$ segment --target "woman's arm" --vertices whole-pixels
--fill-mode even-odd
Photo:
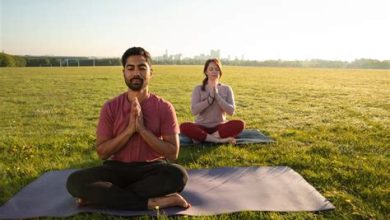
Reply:
[[[201,100],[201,88],[199,87],[195,87],[192,93],[191,102],[191,111],[193,115],[196,115],[200,113],[212,104],[212,99],[206,98],[205,100]]]
[[[227,95],[226,100],[220,95],[218,90],[216,87],[214,91],[215,99],[215,100],[221,108],[224,111],[229,115],[233,115],[235,110],[234,96],[231,87],[227,86],[226,85],[227,91]]]

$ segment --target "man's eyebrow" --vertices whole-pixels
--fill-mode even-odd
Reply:
[[[144,63],[136,65],[139,67],[144,67],[148,66]],[[136,66],[132,64],[128,64],[124,67],[134,67]]]

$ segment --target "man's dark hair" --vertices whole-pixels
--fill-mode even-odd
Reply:
[[[151,57],[150,53],[143,48],[141,47],[132,47],[125,51],[125,52],[122,56],[121,61],[124,68],[126,64],[126,62],[128,57],[132,56],[139,55],[143,56],[146,60],[147,64],[148,63],[150,67],[151,65]]]

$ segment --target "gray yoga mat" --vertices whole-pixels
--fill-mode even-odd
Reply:
[[[160,210],[159,214],[170,215],[183,215],[200,216],[247,211],[317,211],[334,209],[334,206],[296,172],[288,167],[281,166],[277,167],[228,167],[209,169],[188,170],[190,177],[187,185],[182,194],[193,206],[186,210],[176,207]],[[94,212],[120,216],[157,215],[156,211],[131,211],[100,209],[89,207],[78,208],[74,200],[66,190],[65,183],[68,175],[76,170],[61,170],[48,172],[24,188],[0,208],[0,219],[14,219],[40,217],[44,216],[61,217],[71,216],[83,212]]]
[[[273,139],[265,135],[258,130],[256,129],[246,129],[240,133],[236,138],[237,143],[235,144],[237,145],[241,145],[259,143],[265,144],[266,143],[271,143],[275,142]],[[182,146],[197,145],[201,144],[202,145],[214,145],[214,143],[210,143],[206,142],[202,143],[193,143],[192,139],[182,134],[180,134],[180,145]]]

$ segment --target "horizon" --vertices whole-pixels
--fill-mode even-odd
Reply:
[[[34,1],[22,0],[0,0],[1,26],[0,50],[12,55],[47,56],[110,57],[120,57],[127,48],[134,46],[144,47],[155,57],[162,56],[167,53],[171,55],[180,54],[184,57],[190,58],[203,54],[208,54],[212,50],[220,50],[221,59],[259,60],[311,60],[316,59],[327,60],[350,61],[361,59],[390,60],[390,29],[385,27],[390,27],[390,3],[385,0],[346,0],[338,1],[334,0],[324,1],[297,0],[292,2],[281,0],[267,1],[243,0],[238,3],[233,0],[226,0],[222,3],[216,0],[173,0],[169,1],[157,0],[136,0],[129,2],[122,0],[107,1],[101,0],[75,0],[61,1],[39,0]]]
[[[358,60],[376,60],[381,62],[390,61],[390,59],[378,60],[380,59],[375,59],[367,57],[361,57],[363,58],[358,58],[351,60],[333,60],[317,58],[301,59],[303,60],[293,59],[289,60],[285,59],[272,59],[256,60],[244,59],[241,61],[256,61],[260,62],[269,61],[312,61],[317,60],[328,61],[349,62],[349,63]],[[121,56],[114,56],[108,57],[100,56],[102,57],[92,56],[75,56],[69,55],[71,56],[53,55],[31,55],[11,54],[7,53],[3,51],[1,52],[4,53],[15,56],[28,57],[41,57],[62,58],[78,58],[99,59],[112,59],[116,58],[120,60]],[[181,58],[181,60],[188,59],[196,59],[196,55],[192,57],[185,57]],[[235,61],[233,60],[235,59],[229,59],[225,57],[221,57],[218,59],[223,60]],[[159,55],[161,56],[155,56],[151,55],[152,59],[155,59],[163,56]],[[242,59],[237,59],[240,60]]]

